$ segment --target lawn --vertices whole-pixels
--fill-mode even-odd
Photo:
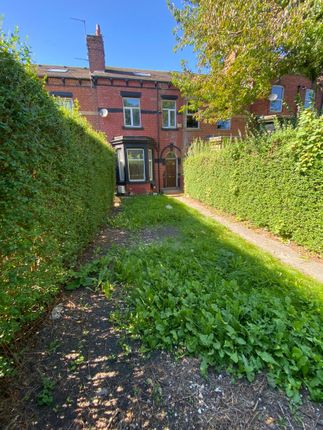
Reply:
[[[96,274],[97,281],[107,291],[121,285],[127,292],[127,311],[120,314],[123,323],[134,336],[141,338],[145,350],[164,349],[175,352],[177,356],[193,355],[200,358],[202,373],[206,375],[210,367],[220,370],[225,370],[235,377],[245,377],[251,382],[257,373],[265,371],[270,383],[283,389],[294,403],[300,401],[302,388],[306,388],[313,400],[322,401],[323,366],[322,351],[322,285],[290,268],[229,231],[221,225],[176,201],[164,196],[142,196],[133,198],[124,198],[121,211],[109,221],[113,227],[138,232],[138,240],[128,247],[114,246],[105,257],[86,266],[70,287],[86,283]],[[166,226],[172,227],[173,235],[148,243],[141,242],[139,232],[145,229],[157,229]]]

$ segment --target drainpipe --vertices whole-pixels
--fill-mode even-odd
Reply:
[[[161,187],[160,180],[161,180],[160,175],[160,127],[159,114],[160,116],[159,107],[159,84],[157,80],[156,87],[157,100],[156,103],[156,108],[157,116],[156,114],[157,128],[157,142],[158,162],[158,193],[160,194]]]

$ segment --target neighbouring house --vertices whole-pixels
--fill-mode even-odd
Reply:
[[[181,112],[180,108],[186,103],[179,91],[171,82],[171,72],[133,69],[106,66],[104,44],[99,25],[97,25],[95,35],[87,35],[87,43],[89,68],[64,66],[38,65],[38,75],[46,80],[46,89],[63,105],[72,108],[74,101],[78,100],[80,111],[96,129],[105,133],[108,139],[115,148],[117,156],[117,180],[118,192],[123,194],[159,192],[183,189],[182,160],[189,145],[194,138],[209,138],[244,135],[246,119],[243,115],[221,121],[213,125],[201,123],[194,118],[194,112]],[[274,116],[289,116],[296,112],[295,98],[298,94],[307,105],[315,98],[317,104],[322,104],[322,94],[316,97],[310,80],[300,76],[285,76],[273,84],[271,97],[267,100],[258,100],[249,110],[260,117],[269,130],[272,126]]]

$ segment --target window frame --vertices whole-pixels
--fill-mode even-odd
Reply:
[[[119,182],[123,182],[124,183],[126,178],[125,165],[125,157],[124,150],[121,146],[119,149],[118,147],[116,151],[117,153],[117,160],[118,172]]]
[[[162,128],[167,129],[176,129],[177,125],[177,109],[176,100],[167,99],[163,99],[162,102]],[[174,103],[174,108],[166,108],[164,107],[164,103],[170,103],[168,102]],[[171,125],[171,115],[172,111],[174,114],[174,125]],[[167,112],[167,125],[165,125],[164,120],[164,112]]]
[[[147,148],[148,160],[148,169],[149,181],[152,182],[153,182],[154,178],[154,166],[153,149],[151,148]]]
[[[190,112],[190,109],[188,105],[185,110],[185,128],[189,130],[196,130],[200,129],[200,121],[199,121],[194,118],[194,113],[195,115],[196,111],[192,112]],[[189,127],[187,124],[188,117],[192,117],[192,120],[195,121],[196,121],[197,125],[196,127]]]
[[[284,92],[285,91],[284,86],[280,85],[276,84],[278,85],[272,85],[271,90],[271,94],[276,94],[272,92],[274,87],[280,88],[282,89],[281,98],[277,98],[276,100],[272,101],[269,102],[269,112],[274,113],[281,113],[283,110]],[[279,110],[275,110],[272,108],[272,104],[277,102],[280,101],[280,108]]]
[[[133,147],[129,148],[126,148],[127,164],[127,173],[128,181],[131,182],[146,182],[147,175],[146,174],[146,161],[145,148],[139,147]],[[131,174],[129,164],[129,152],[131,152],[132,151],[141,151],[143,155],[143,157],[140,161],[144,162],[143,163],[143,177],[138,179],[131,179]]]
[[[138,97],[130,97],[124,96],[122,97],[123,109],[124,123],[124,127],[131,128],[138,128],[142,127],[141,118],[141,107],[140,98]],[[128,99],[134,100],[138,101],[139,106],[125,106],[124,101]],[[139,113],[139,123],[138,125],[134,125],[134,116],[133,111],[138,109]],[[126,110],[130,110],[130,120],[131,124],[126,124]]]

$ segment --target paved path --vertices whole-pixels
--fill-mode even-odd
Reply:
[[[277,239],[268,236],[267,232],[259,232],[247,227],[242,223],[235,221],[233,221],[227,217],[219,214],[214,210],[207,207],[203,204],[191,198],[180,195],[174,195],[172,197],[189,206],[196,209],[202,214],[215,220],[243,238],[269,253],[278,259],[305,274],[323,283],[323,263],[310,258],[306,254],[292,248],[291,246],[284,244]]]

